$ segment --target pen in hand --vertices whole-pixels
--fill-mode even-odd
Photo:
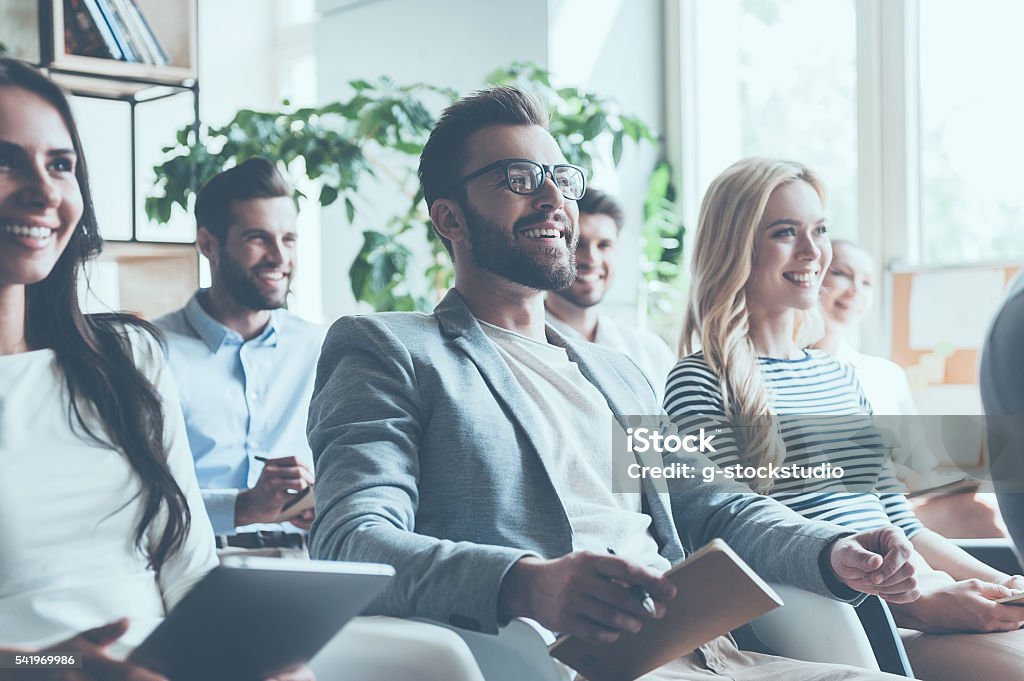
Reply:
[[[656,615],[656,610],[654,601],[650,594],[642,587],[638,585],[630,585],[629,588],[634,594],[640,600],[645,611],[652,616]],[[607,552],[611,555],[618,555],[612,547],[607,547]]]
[[[313,490],[312,486],[310,485],[302,489],[291,493],[291,498],[286,502],[282,508],[285,512],[287,510],[296,504],[303,498]],[[258,461],[262,462],[266,466],[279,465],[272,459],[258,455],[254,455],[253,458]]]

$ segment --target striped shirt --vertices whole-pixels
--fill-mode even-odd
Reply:
[[[830,521],[858,531],[896,524],[910,537],[923,528],[902,492],[903,488],[893,475],[885,435],[870,422],[870,407],[850,367],[821,350],[806,350],[802,358],[794,360],[759,358],[759,365],[769,390],[771,403],[787,451],[782,467],[794,465],[807,469],[827,464],[844,469],[843,479],[775,478],[769,495],[809,519]],[[718,379],[699,352],[682,359],[670,373],[666,385],[665,410],[682,430],[694,430],[701,425],[716,428],[715,452],[704,452],[721,469],[750,464],[741,457],[743,446],[735,425],[725,423],[725,409]]]

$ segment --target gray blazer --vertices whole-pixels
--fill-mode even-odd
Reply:
[[[367,614],[426,618],[473,630],[497,632],[497,596],[506,571],[523,556],[559,557],[573,550],[570,524],[531,434],[531,424],[546,418],[526,394],[458,294],[453,289],[431,314],[395,313],[340,318],[330,329],[320,358],[308,422],[308,434],[317,472],[317,518],[310,535],[313,558],[390,563],[398,573],[389,588],[375,600]],[[830,595],[817,563],[828,543],[849,532],[830,524],[808,521],[770,499],[752,494],[741,484],[679,480],[666,495],[644,481],[642,510],[652,517],[651,531],[663,556],[673,563],[714,537],[722,537],[765,578]],[[605,396],[613,414],[663,414],[650,382],[628,357],[590,344],[565,340],[548,328],[549,336],[561,342],[584,376]],[[713,464],[701,455],[687,455],[686,462],[699,467]]]

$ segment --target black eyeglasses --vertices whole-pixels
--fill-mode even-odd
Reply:
[[[503,159],[490,164],[461,178],[446,191],[444,196],[449,196],[457,188],[469,181],[499,168],[504,171],[507,186],[512,192],[522,195],[529,195],[538,192],[544,184],[546,175],[550,175],[555,184],[566,199],[579,200],[584,196],[586,184],[584,170],[578,166],[566,164],[543,165],[528,159]]]

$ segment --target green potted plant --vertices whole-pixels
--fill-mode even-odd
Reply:
[[[348,273],[355,297],[379,310],[430,309],[451,280],[449,259],[430,226],[415,173],[416,163],[434,121],[431,110],[439,110],[458,97],[454,91],[423,83],[401,86],[384,77],[375,82],[352,80],[352,97],[320,106],[268,112],[241,110],[226,126],[196,130],[191,126],[178,131],[175,144],[164,149],[166,160],[155,168],[158,192],[146,200],[147,215],[158,222],[168,222],[175,204],[187,211],[195,189],[219,171],[255,155],[276,159],[285,171],[302,186],[317,186],[316,202],[325,207],[341,201],[350,224],[371,207],[361,204],[360,189],[367,182],[384,183],[403,199],[392,214],[363,231],[363,244]],[[554,88],[548,72],[533,64],[517,63],[489,75],[488,84],[510,84],[536,93],[551,111],[551,132],[570,161],[591,170],[600,148],[610,140],[611,162],[618,165],[626,142],[656,144],[658,138],[641,119],[620,113],[614,101],[573,87]],[[646,256],[650,265],[644,280],[666,282],[678,275],[672,264],[679,257],[682,229],[672,205],[667,167],[654,173],[645,213]],[[417,253],[431,253],[422,275],[410,274]]]

